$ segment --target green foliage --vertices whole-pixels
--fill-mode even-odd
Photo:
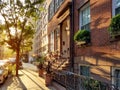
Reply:
[[[6,47],[4,47],[4,58],[8,58],[13,56],[14,55],[16,54],[13,52],[14,51]]]
[[[84,80],[83,84],[85,88],[85,90],[100,90],[101,84],[101,82],[100,81],[88,78],[85,79],[87,80]],[[105,90],[104,88],[103,90]]]
[[[119,14],[115,16],[111,19],[110,27],[109,25],[109,31],[112,36],[113,37],[117,35],[120,35],[120,14]]]
[[[81,41],[90,42],[90,32],[87,30],[77,30],[79,31],[75,33],[74,37],[74,41],[79,41],[77,42]]]
[[[0,33],[1,33],[5,35],[2,39],[1,37],[2,40],[0,40],[2,43],[0,44],[3,44],[3,42],[8,45],[10,49],[14,50],[16,53],[16,61],[20,62],[19,61],[20,49],[24,47],[31,47],[32,45],[32,39],[34,34],[35,28],[36,27],[34,22],[36,22],[33,20],[37,20],[39,18],[39,14],[40,10],[35,6],[40,4],[44,1],[42,0],[16,0],[16,4],[14,1],[15,0],[10,0],[10,4],[7,2],[2,2],[1,0],[0,7],[0,14],[4,20],[4,23],[0,23],[0,31],[3,31],[1,32]],[[18,63],[15,64],[17,64],[16,67],[16,71],[18,71]],[[13,30],[14,30],[14,33],[10,32]],[[16,75],[18,75],[18,72],[16,72]],[[25,1],[24,3],[22,2]]]
[[[42,64],[44,64],[45,58],[44,56],[38,56],[36,59],[36,61]]]
[[[38,56],[36,59],[36,60],[38,63],[37,67],[40,69],[44,68],[43,67],[44,61],[45,61],[45,57],[43,56]]]
[[[15,51],[19,49],[17,48],[22,48],[23,46],[26,47],[31,47],[32,43],[32,39],[34,34],[35,28],[35,23],[32,22],[36,22],[33,20],[35,20],[39,17],[39,13],[37,12],[40,12],[39,8],[36,7],[36,5],[40,4],[45,0],[37,0],[33,2],[34,1],[29,0],[25,0],[25,2],[24,4],[22,0],[15,0],[18,2],[14,3],[15,2],[11,1],[10,4],[6,2],[1,2],[0,7],[0,14],[3,18],[4,19],[4,23],[0,23],[0,34],[4,34],[4,36],[0,41],[1,44],[6,44],[2,42],[6,42],[9,46],[9,48],[14,50]],[[11,33],[11,30],[14,29],[14,34]],[[5,34],[4,32],[5,30]]]

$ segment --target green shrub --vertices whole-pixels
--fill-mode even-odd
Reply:
[[[120,14],[119,14],[115,16],[111,19],[111,21],[108,31],[109,29],[109,31],[112,36],[113,37],[117,35],[120,35]]]
[[[36,61],[42,64],[44,63],[45,57],[43,56],[38,56],[36,59]]]
[[[74,41],[79,41],[77,42],[81,41],[85,41],[87,43],[91,42],[90,41],[90,32],[87,30],[77,30],[79,31],[75,33],[74,37]]]
[[[44,61],[45,61],[45,57],[43,56],[39,56],[36,58],[36,62],[38,62],[37,68],[38,67],[40,69],[44,68],[43,67]]]

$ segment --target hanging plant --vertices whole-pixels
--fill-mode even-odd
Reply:
[[[86,45],[90,43],[90,31],[86,30],[78,30],[78,32],[76,32],[74,36],[74,40],[77,44],[78,45],[82,45],[80,46],[85,45]]]
[[[116,39],[116,38],[120,37],[120,14],[119,14],[115,16],[111,19],[111,21],[108,31],[109,29],[110,34],[112,38],[112,39]]]

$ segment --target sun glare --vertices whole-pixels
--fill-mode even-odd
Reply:
[[[11,27],[10,32],[12,35],[15,35],[15,30],[16,29],[12,28]]]

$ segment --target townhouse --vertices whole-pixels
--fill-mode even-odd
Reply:
[[[108,30],[111,20],[111,18],[120,13],[120,0],[50,0],[48,11],[48,22],[47,26],[48,44],[48,53],[52,53],[57,54],[57,61],[54,62],[60,61],[58,62],[60,62],[57,68],[58,70],[58,67],[62,67],[62,64],[66,61],[68,61],[69,66],[67,70],[83,76],[91,77],[97,80],[105,82],[111,85],[112,84],[116,86],[116,87],[120,87],[120,45],[119,40],[113,40],[111,39],[111,35]],[[90,31],[90,45],[85,47],[81,47],[77,45],[73,38],[74,38],[75,33],[79,30],[84,30],[82,29]],[[36,48],[39,48],[40,44],[36,42]],[[36,49],[36,53],[41,52],[43,52],[39,49]],[[36,34],[40,35],[39,33]]]
[[[48,39],[49,44],[48,53],[53,53],[53,54],[58,56],[56,58],[61,60],[57,60],[60,61],[59,64],[64,62],[68,62],[69,64],[70,58],[70,39],[71,35],[70,30],[71,32],[71,26],[72,26],[70,22],[71,22],[72,18],[72,15],[69,13],[71,13],[72,1],[70,0],[52,0],[49,6],[48,19],[49,20],[48,23],[48,33],[49,41]],[[69,66],[69,70],[71,69]]]
[[[74,0],[74,33],[75,33],[79,30],[84,30],[82,29],[89,30],[90,32],[91,43],[90,46],[84,47],[79,47],[74,41],[75,46],[74,51],[74,72],[79,74],[82,75],[92,77],[95,79],[105,82],[109,83],[110,85],[113,84],[117,87],[119,87],[120,89],[120,49],[120,45],[119,40],[113,40],[111,39],[111,35],[108,30],[111,20],[111,18],[120,13],[120,0]]]
[[[36,26],[36,32],[34,38],[34,42],[33,40],[34,44],[33,46],[34,52],[34,54],[37,55],[43,55],[47,54],[48,50],[48,39],[47,30],[48,16],[48,8],[50,1],[48,0],[46,0],[40,5],[36,7],[41,8],[41,11],[39,19],[40,18],[36,23],[37,28]]]

